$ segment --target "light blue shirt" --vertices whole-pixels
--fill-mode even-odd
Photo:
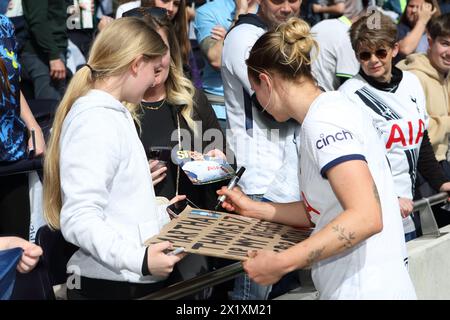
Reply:
[[[220,25],[228,31],[234,18],[235,12],[235,0],[221,0],[219,1],[213,1],[203,5],[196,12],[194,27],[195,32],[198,43],[200,44],[206,37],[211,36],[211,31],[215,26]],[[217,95],[222,96],[224,95],[221,75],[219,71],[210,66],[210,64],[206,61],[202,79],[203,83],[203,88],[206,92]]]

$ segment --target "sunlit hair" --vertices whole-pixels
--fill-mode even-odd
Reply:
[[[441,37],[449,37],[450,35],[450,13],[446,13],[438,17],[435,17],[430,20],[427,25],[427,29],[428,33],[433,40],[440,36]]]
[[[380,12],[376,12],[376,16],[375,19],[372,15],[368,15],[361,18],[352,25],[350,31],[351,44],[355,52],[357,52],[362,48],[366,48],[373,49],[385,47],[392,49],[397,41],[397,27],[390,17],[384,15]]]
[[[179,43],[182,60],[184,64],[188,64],[189,58],[189,53],[191,49],[190,40],[189,42],[187,26],[188,25],[186,11],[186,0],[180,0],[179,8],[177,14],[173,17],[172,22],[177,40],[178,44]],[[146,7],[150,6],[152,7],[156,6],[155,0],[141,0],[141,7]]]
[[[163,56],[167,48],[158,33],[142,19],[129,17],[115,20],[97,36],[91,49],[88,62],[90,68],[86,66],[77,71],[70,82],[63,98],[57,109],[47,152],[44,163],[44,215],[50,227],[57,229],[60,227],[60,212],[62,204],[60,184],[60,149],[59,145],[63,122],[76,99],[83,96],[94,87],[95,82],[103,80],[113,76],[119,76],[126,73],[135,59],[142,55],[149,60]],[[130,110],[133,116],[136,110]]]
[[[262,35],[256,42],[252,48],[249,57],[246,61],[248,68],[248,73],[255,81],[259,82],[258,77],[260,72],[269,73],[274,72],[286,79],[295,80],[302,78],[314,80],[311,70],[312,59],[310,55],[311,50],[314,46],[318,50],[318,44],[314,39],[310,31],[310,26],[304,21],[295,17],[289,19],[287,22],[280,24],[277,28]]]

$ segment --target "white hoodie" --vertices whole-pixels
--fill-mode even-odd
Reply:
[[[66,240],[81,248],[72,256],[68,264],[68,270],[89,278],[134,282],[154,282],[162,279],[149,276],[144,277],[141,272],[145,251],[144,241],[157,233],[170,220],[165,210],[165,206],[157,206],[149,168],[144,149],[139,139],[130,113],[120,102],[106,92],[99,90],[91,90],[84,96],[76,100],[64,121],[60,139],[60,170],[62,197],[62,206],[60,219],[62,232]]]

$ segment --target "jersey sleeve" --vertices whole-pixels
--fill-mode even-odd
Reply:
[[[337,48],[336,57],[336,68],[335,73],[337,77],[350,78],[358,73],[360,67],[359,63],[356,58],[355,54],[352,48],[349,37],[342,40],[342,41]]]
[[[357,120],[349,108],[337,105],[333,108],[325,108],[311,117],[305,125],[305,138],[307,152],[311,155],[318,168],[323,178],[327,179],[327,171],[337,165],[347,161],[356,160],[361,160],[366,161],[364,150],[364,142],[357,124]]]
[[[251,96],[253,94],[247,73],[247,66],[245,62],[248,57],[253,46],[258,39],[264,32],[262,29],[243,24],[236,27],[230,31],[225,39],[222,55],[222,68],[227,68],[231,74],[237,78],[246,92]]]
[[[199,44],[206,38],[210,36],[211,36],[211,32],[213,28],[217,25],[218,25],[217,21],[214,16],[214,15],[204,10],[197,10],[194,22],[194,27],[196,38]]]

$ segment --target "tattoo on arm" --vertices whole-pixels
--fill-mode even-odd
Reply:
[[[373,186],[373,190],[375,198],[379,206],[381,207],[381,204],[379,194],[376,186],[374,182]]]
[[[213,39],[209,36],[202,40],[200,44],[200,48],[203,53],[203,54],[207,55],[209,50],[217,43],[217,42],[218,41]]]
[[[348,232],[347,236],[345,233],[345,228],[338,225],[332,227],[334,231],[338,233],[338,240],[343,241],[344,241],[344,245],[346,248],[350,248],[353,246],[352,241],[353,240],[355,240],[355,233],[353,232]]]
[[[309,266],[313,264],[314,263],[319,260],[325,248],[326,247],[322,247],[322,248],[311,251],[308,255],[307,264]]]

